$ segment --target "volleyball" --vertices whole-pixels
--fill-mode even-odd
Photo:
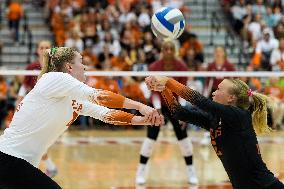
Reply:
[[[163,8],[157,10],[153,15],[151,19],[151,27],[152,31],[156,37],[163,39],[176,39],[183,33],[185,26],[185,21],[184,17],[182,13],[179,9],[175,8],[167,7],[161,7]]]

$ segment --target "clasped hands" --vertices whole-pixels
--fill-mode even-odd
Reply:
[[[155,109],[145,105],[142,105],[140,109],[139,107],[139,112],[143,115],[145,116],[136,119],[144,119],[144,122],[146,122],[150,124],[151,125],[159,126],[164,124],[164,117],[158,113],[159,112]],[[168,77],[160,76],[150,76],[145,79],[145,82],[147,86],[150,90],[158,91],[160,92],[164,90],[168,79],[169,79]],[[137,120],[138,122],[143,120]]]

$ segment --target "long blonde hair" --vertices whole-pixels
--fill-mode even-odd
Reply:
[[[73,48],[65,47],[53,47],[53,48],[45,50],[43,60],[44,65],[43,66],[40,74],[38,78],[39,78],[44,74],[50,72],[61,72],[65,70],[63,68],[65,63],[74,63],[73,60],[75,56],[77,51],[76,52]]]
[[[247,84],[241,80],[237,79],[227,79],[233,83],[233,87],[232,87],[230,92],[231,94],[236,96],[237,100],[236,102],[236,106],[242,109],[246,110],[250,109],[252,112],[252,124],[256,133],[257,134],[261,134],[266,133],[271,131],[271,130],[267,124],[267,101],[268,97],[262,94],[256,92],[252,92]],[[251,103],[249,97],[251,96],[252,97],[252,101]]]

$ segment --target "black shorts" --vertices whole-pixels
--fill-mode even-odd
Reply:
[[[3,189],[62,189],[59,185],[40,170],[32,165],[26,161],[25,160],[8,155],[2,152],[0,152],[0,188]]]

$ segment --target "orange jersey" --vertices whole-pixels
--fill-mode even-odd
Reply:
[[[116,80],[111,79],[103,77],[95,76],[91,76],[93,77],[89,77],[88,80],[87,84],[92,87],[97,89],[101,89],[111,91],[115,93],[120,93],[120,90],[118,85],[116,81]]]
[[[127,62],[127,59],[126,58],[116,57],[112,57],[110,61],[110,62],[112,66],[113,67],[119,70],[124,71],[125,71],[129,70],[129,66],[130,67]]]
[[[145,98],[143,93],[140,88],[139,83],[135,82],[135,83],[130,84],[126,86],[123,86],[122,90],[124,95],[129,98],[134,100],[137,101],[141,102],[145,104],[146,102],[146,98]]]
[[[188,41],[187,41],[183,43],[181,48],[180,49],[180,54],[182,57],[185,56],[188,49],[193,49],[195,53],[199,53],[203,51],[203,46],[199,41],[195,41],[192,43],[191,43]]]
[[[1,81],[3,82],[0,82],[0,94],[5,96],[6,94],[7,96],[8,89],[7,85],[5,81]]]
[[[270,96],[277,97],[279,99],[284,99],[284,92],[283,88],[282,88],[278,86],[268,86],[266,87],[265,88],[264,93],[267,95],[272,95]]]
[[[23,15],[23,11],[22,6],[18,3],[14,2],[10,4],[8,10],[9,8],[7,16],[9,20],[19,20]]]

